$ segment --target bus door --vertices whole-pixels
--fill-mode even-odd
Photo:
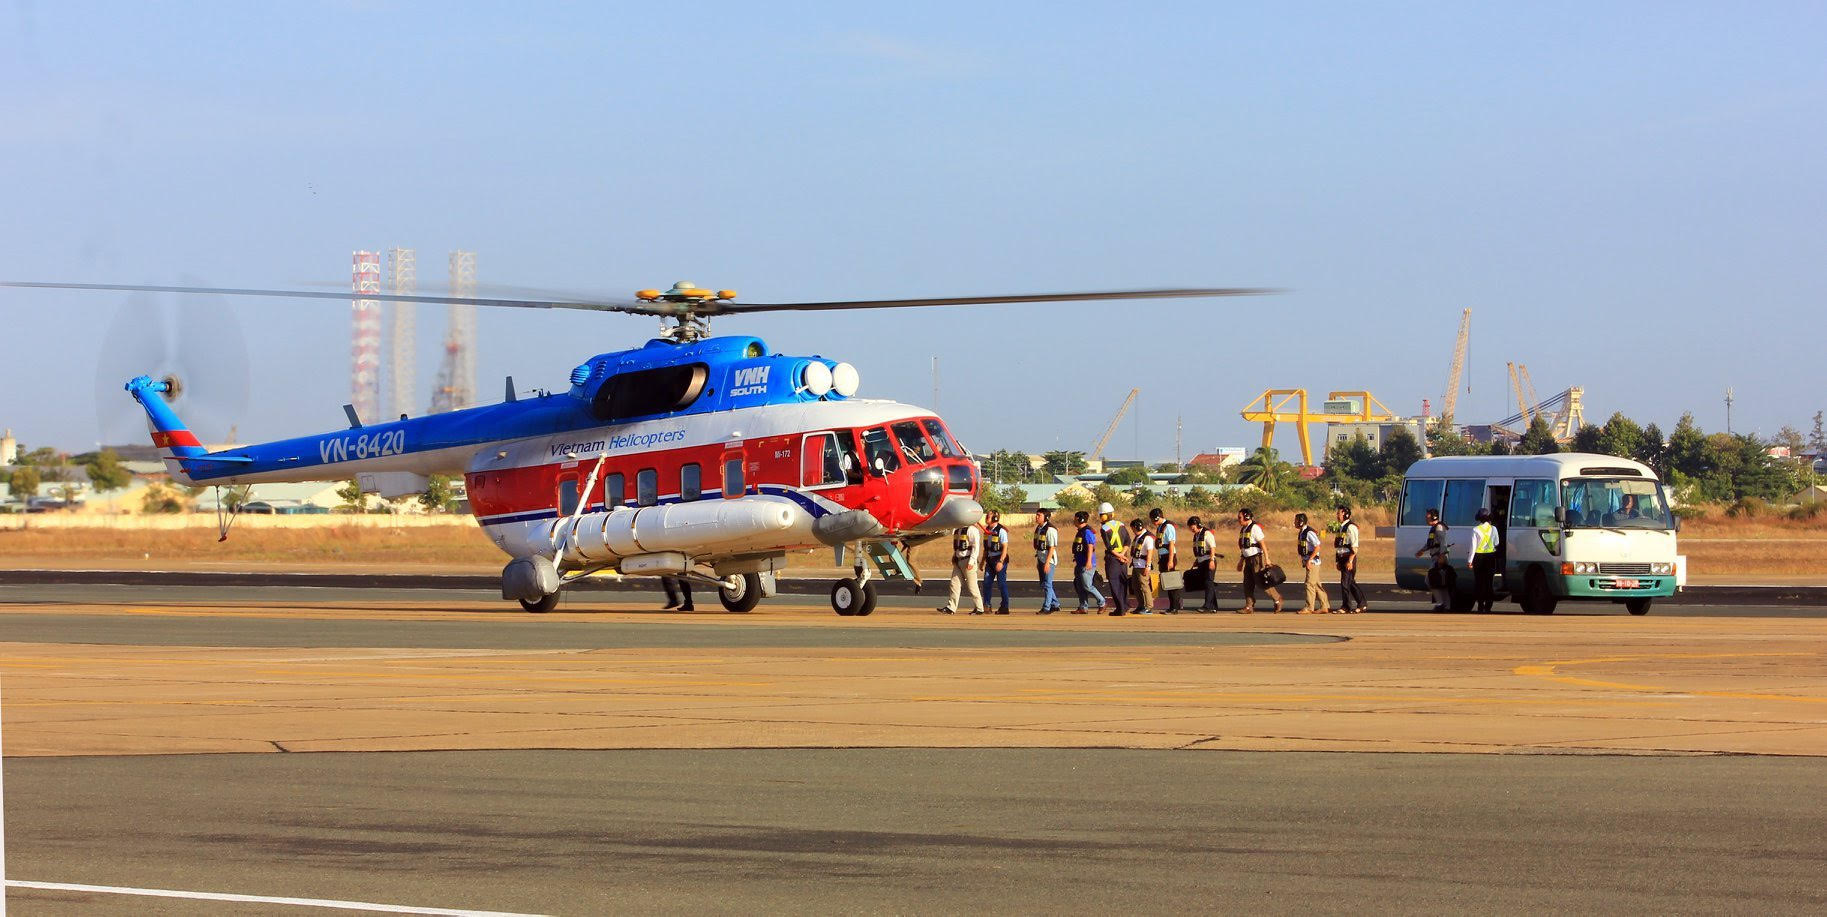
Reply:
[[[1487,480],[1486,508],[1490,511],[1492,524],[1497,528],[1499,537],[1497,556],[1497,573],[1501,576],[1505,574],[1510,547],[1509,526],[1509,512],[1511,501],[1512,481],[1508,479]],[[1508,589],[1507,578],[1502,588]]]

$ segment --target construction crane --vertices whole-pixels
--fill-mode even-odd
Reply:
[[[1326,410],[1318,414],[1308,410],[1308,394],[1306,389],[1273,389],[1266,391],[1246,405],[1240,413],[1244,421],[1263,423],[1262,448],[1272,448],[1275,425],[1279,422],[1290,422],[1296,424],[1303,466],[1314,467],[1308,424],[1316,422],[1388,423],[1399,419],[1367,391],[1336,391],[1328,393]],[[1331,409],[1349,400],[1356,400],[1356,410],[1339,411]],[[1286,410],[1291,400],[1296,408],[1291,412]]]
[[[1526,429],[1532,423],[1531,401],[1526,400],[1523,388],[1519,376],[1518,364],[1511,362],[1506,363],[1510,388],[1515,398],[1518,409],[1516,417],[1520,418],[1521,428]],[[1525,368],[1522,373],[1527,373]]]
[[[1099,461],[1105,448],[1121,421],[1136,399],[1139,393],[1139,388],[1132,388],[1128,395],[1110,422],[1106,429],[1096,442],[1087,460],[1091,462]]]
[[[1519,394],[1525,397],[1528,404],[1536,406],[1539,402],[1533,382],[1525,364],[1517,363],[1517,371],[1521,386]],[[1527,419],[1527,424],[1532,424],[1533,420],[1545,412],[1538,408],[1530,412]]]
[[[1463,311],[1459,327],[1449,373],[1448,385],[1442,403],[1442,422],[1450,424],[1455,414],[1457,399],[1467,353],[1469,338],[1469,325],[1471,309],[1466,307]]]
[[[1517,379],[1516,384],[1527,388],[1518,388],[1519,412],[1490,424],[1493,432],[1518,438],[1528,425],[1528,421],[1536,416],[1548,416],[1550,429],[1556,441],[1564,444],[1571,441],[1576,433],[1585,423],[1583,409],[1583,388],[1575,385],[1531,405],[1524,402],[1534,397],[1532,381],[1527,381],[1526,368],[1518,365],[1523,371]]]

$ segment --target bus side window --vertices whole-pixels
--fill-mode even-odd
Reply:
[[[1545,528],[1554,526],[1555,482],[1541,479],[1524,479],[1516,481],[1512,491],[1511,506],[1509,517],[1511,526]]]
[[[1442,520],[1450,527],[1470,527],[1476,524],[1476,513],[1484,503],[1485,480],[1450,480],[1446,482],[1441,507]]]
[[[1427,525],[1426,512],[1430,509],[1441,510],[1444,481],[1437,480],[1416,479],[1405,482],[1398,524],[1402,526],[1423,526]]]

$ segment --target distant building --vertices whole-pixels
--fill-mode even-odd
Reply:
[[[1220,469],[1241,463],[1246,458],[1248,453],[1245,447],[1239,446],[1225,446],[1206,453],[1201,453],[1193,457],[1188,463],[1188,467],[1196,467]]]
[[[9,466],[17,462],[18,444],[12,431],[9,427],[0,438],[0,466]]]
[[[1326,428],[1324,444],[1325,451],[1328,455],[1333,447],[1359,437],[1363,438],[1373,450],[1379,449],[1393,431],[1399,428],[1406,429],[1424,449],[1426,440],[1422,422],[1418,419],[1386,423],[1371,423],[1351,422],[1329,423]]]

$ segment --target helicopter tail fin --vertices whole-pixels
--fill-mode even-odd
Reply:
[[[171,408],[165,399],[177,393],[177,382],[172,377],[158,380],[142,375],[126,383],[125,388],[146,412],[153,442],[173,477],[181,482],[191,483],[183,460],[207,455],[207,451]]]

